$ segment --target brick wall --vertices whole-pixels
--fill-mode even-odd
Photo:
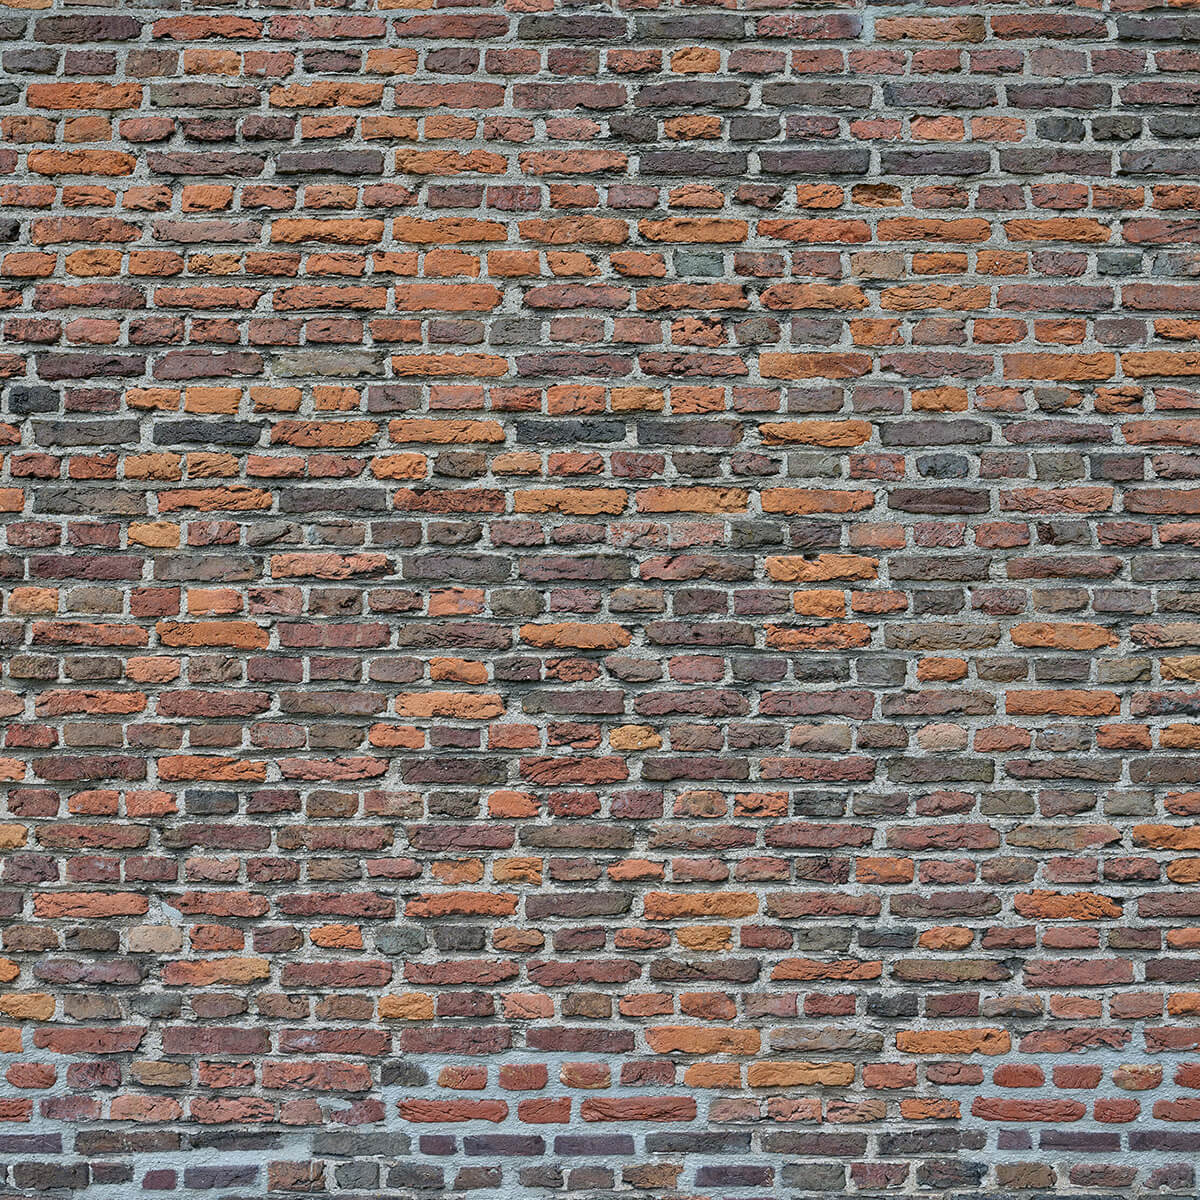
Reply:
[[[0,766],[0,1195],[7,1197],[544,1195],[708,1198],[1194,1194],[1200,1113],[1200,555],[1200,183],[1200,9],[1141,0],[996,4],[563,2],[222,5],[0,0],[2,682]]]

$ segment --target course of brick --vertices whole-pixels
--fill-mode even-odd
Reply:
[[[0,1196],[387,1199],[443,1195],[704,1198],[1195,1194],[1200,1144],[1200,282],[1200,7],[1140,0],[965,4],[358,0],[351,6],[0,0],[2,679],[0,683]]]

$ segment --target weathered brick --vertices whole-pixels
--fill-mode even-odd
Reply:
[[[1181,7],[1018,6],[649,7],[310,5],[203,12],[20,0],[3,15],[0,259],[1,719],[0,944],[0,1171],[14,1194],[81,1194],[654,1193],[1192,1194],[1195,1147],[1200,824],[1197,402],[1194,101],[1198,20]]]

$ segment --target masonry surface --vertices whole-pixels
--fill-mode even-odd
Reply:
[[[1200,7],[1135,0],[1032,4],[424,2],[213,6],[0,0],[0,524],[0,927],[0,1196],[391,1199],[440,1195],[701,1198],[1195,1194],[1200,1142],[1200,313]]]

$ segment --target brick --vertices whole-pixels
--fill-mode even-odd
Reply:
[[[1200,855],[1194,547],[1200,542],[1195,151],[1191,147],[1197,19],[1183,6],[781,6],[366,5],[164,11],[12,0],[1,19],[0,637],[4,643],[0,796],[0,1115],[4,1181],[15,1195],[654,1194],[1179,1195],[1194,1191]]]

